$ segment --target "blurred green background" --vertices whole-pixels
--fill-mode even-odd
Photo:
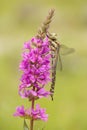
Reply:
[[[58,34],[58,39],[61,43],[71,47],[75,48],[76,52],[68,56],[62,57],[63,67],[63,72],[57,71],[57,77],[56,81],[54,101],[53,102],[49,99],[41,99],[40,102],[42,107],[46,107],[49,114],[49,119],[45,126],[45,130],[87,130],[87,0],[43,0],[45,1],[37,0],[13,0],[15,1],[8,0],[0,1],[0,130],[22,130],[23,124],[23,119],[13,117],[13,114],[17,105],[25,104],[25,106],[30,106],[30,105],[26,99],[21,99],[18,94],[18,88],[20,76],[21,75],[18,67],[21,59],[22,48],[25,41],[29,40],[32,36],[36,35],[37,30],[47,15],[50,8],[55,8],[55,15],[50,28],[50,32],[54,32]],[[44,124],[37,122],[35,130],[37,130],[37,126],[40,126],[40,129]]]

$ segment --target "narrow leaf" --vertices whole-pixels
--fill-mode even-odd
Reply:
[[[29,130],[28,126],[24,118],[24,130]]]

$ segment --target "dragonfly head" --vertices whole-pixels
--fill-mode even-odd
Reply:
[[[53,41],[57,40],[57,34],[55,33],[48,33],[47,35],[49,39],[53,40]]]

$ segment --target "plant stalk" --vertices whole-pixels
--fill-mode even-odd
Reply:
[[[30,121],[30,130],[33,130],[34,123],[34,119],[32,118]],[[35,99],[33,97],[31,105],[31,109],[35,109],[34,108]],[[35,90],[35,87],[33,87],[33,90]]]

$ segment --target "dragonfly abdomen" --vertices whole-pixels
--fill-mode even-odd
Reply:
[[[51,55],[52,59],[52,81],[50,90],[51,94],[52,101],[53,99],[54,91],[55,87],[56,75],[56,71],[58,58],[58,53],[59,47],[57,45],[57,48],[53,48],[56,50],[54,51],[52,51],[52,57]]]
[[[52,70],[52,81],[50,90],[51,94],[51,97],[53,101],[53,98],[55,86],[56,74],[56,69]],[[52,69],[53,69],[53,68],[52,67]]]

